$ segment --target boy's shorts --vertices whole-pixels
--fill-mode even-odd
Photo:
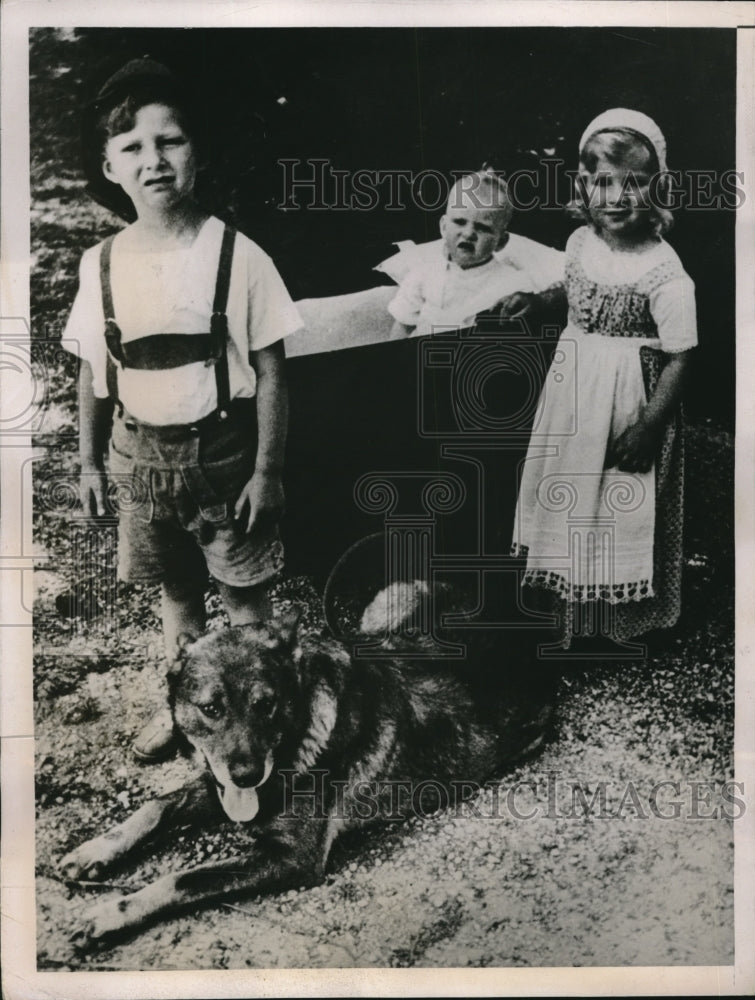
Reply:
[[[214,414],[192,425],[161,427],[145,424],[126,414],[114,417],[110,449],[110,475],[119,514],[118,543],[118,575],[123,581],[151,583],[189,578],[204,572],[201,553],[210,574],[221,583],[239,588],[261,584],[275,575],[283,568],[283,548],[277,523],[268,523],[245,533],[247,507],[238,521],[234,518],[234,505],[253,472],[257,442],[256,412],[253,399],[233,403],[228,418],[222,422]]]

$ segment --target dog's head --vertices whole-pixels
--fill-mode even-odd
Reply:
[[[239,822],[252,821],[259,810],[258,789],[270,778],[277,748],[290,728],[298,683],[298,663],[301,656],[296,617],[292,616],[263,626],[240,626],[209,633],[196,641],[182,640],[177,657],[169,672],[170,698],[176,725],[211,772],[224,810],[230,819]]]

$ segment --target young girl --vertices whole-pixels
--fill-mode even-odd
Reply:
[[[618,641],[675,623],[680,611],[682,504],[682,461],[679,404],[690,349],[697,345],[694,288],[673,249],[661,238],[671,221],[669,212],[659,205],[666,165],[666,141],[654,121],[637,111],[614,109],[598,116],[583,133],[579,149],[579,211],[587,225],[572,234],[566,248],[565,284],[570,315],[543,390],[521,482],[514,532],[514,554],[527,555],[524,583],[563,599],[562,640],[568,646],[572,634],[598,632]]]
[[[257,245],[203,211],[194,196],[198,159],[190,115],[176,80],[163,66],[146,58],[129,62],[101,89],[88,117],[90,164],[94,145],[100,177],[90,176],[90,184],[135,221],[82,256],[79,288],[64,335],[79,343],[81,498],[85,511],[102,514],[105,508],[104,454],[110,434],[110,415],[115,403],[109,452],[110,474],[119,503],[119,576],[124,580],[161,584],[163,634],[169,663],[181,632],[199,635],[205,626],[204,592],[208,568],[215,580],[233,624],[254,623],[269,615],[267,587],[284,563],[277,523],[283,507],[281,477],[287,418],[282,338],[302,327],[300,318],[270,258]],[[173,753],[172,722],[164,710],[141,732],[134,749],[140,760],[158,760]]]

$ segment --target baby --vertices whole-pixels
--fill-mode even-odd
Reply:
[[[440,222],[443,252],[437,259],[420,264],[409,271],[388,308],[395,321],[391,333],[391,339],[432,334],[439,328],[461,328],[473,325],[475,316],[515,292],[535,291],[529,275],[494,256],[509,242],[508,230],[512,209],[505,181],[489,170],[463,176],[451,189],[445,213]]]

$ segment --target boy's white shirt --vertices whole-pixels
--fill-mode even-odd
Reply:
[[[111,283],[115,317],[124,342],[159,333],[209,333],[223,227],[221,220],[211,217],[205,222],[191,247],[163,252],[128,254],[115,238],[111,259]],[[254,396],[256,383],[255,373],[248,361],[248,351],[257,351],[303,328],[302,321],[270,257],[256,244],[238,232],[233,256],[227,310],[230,337],[228,351],[231,398]],[[216,406],[215,368],[200,361],[174,369],[158,371],[118,369],[118,392],[125,409],[140,420],[157,425],[191,423],[213,411]],[[79,289],[63,337],[78,344],[77,354],[92,365],[95,396],[107,397],[105,326],[100,283],[100,244],[86,251],[81,260]]]

